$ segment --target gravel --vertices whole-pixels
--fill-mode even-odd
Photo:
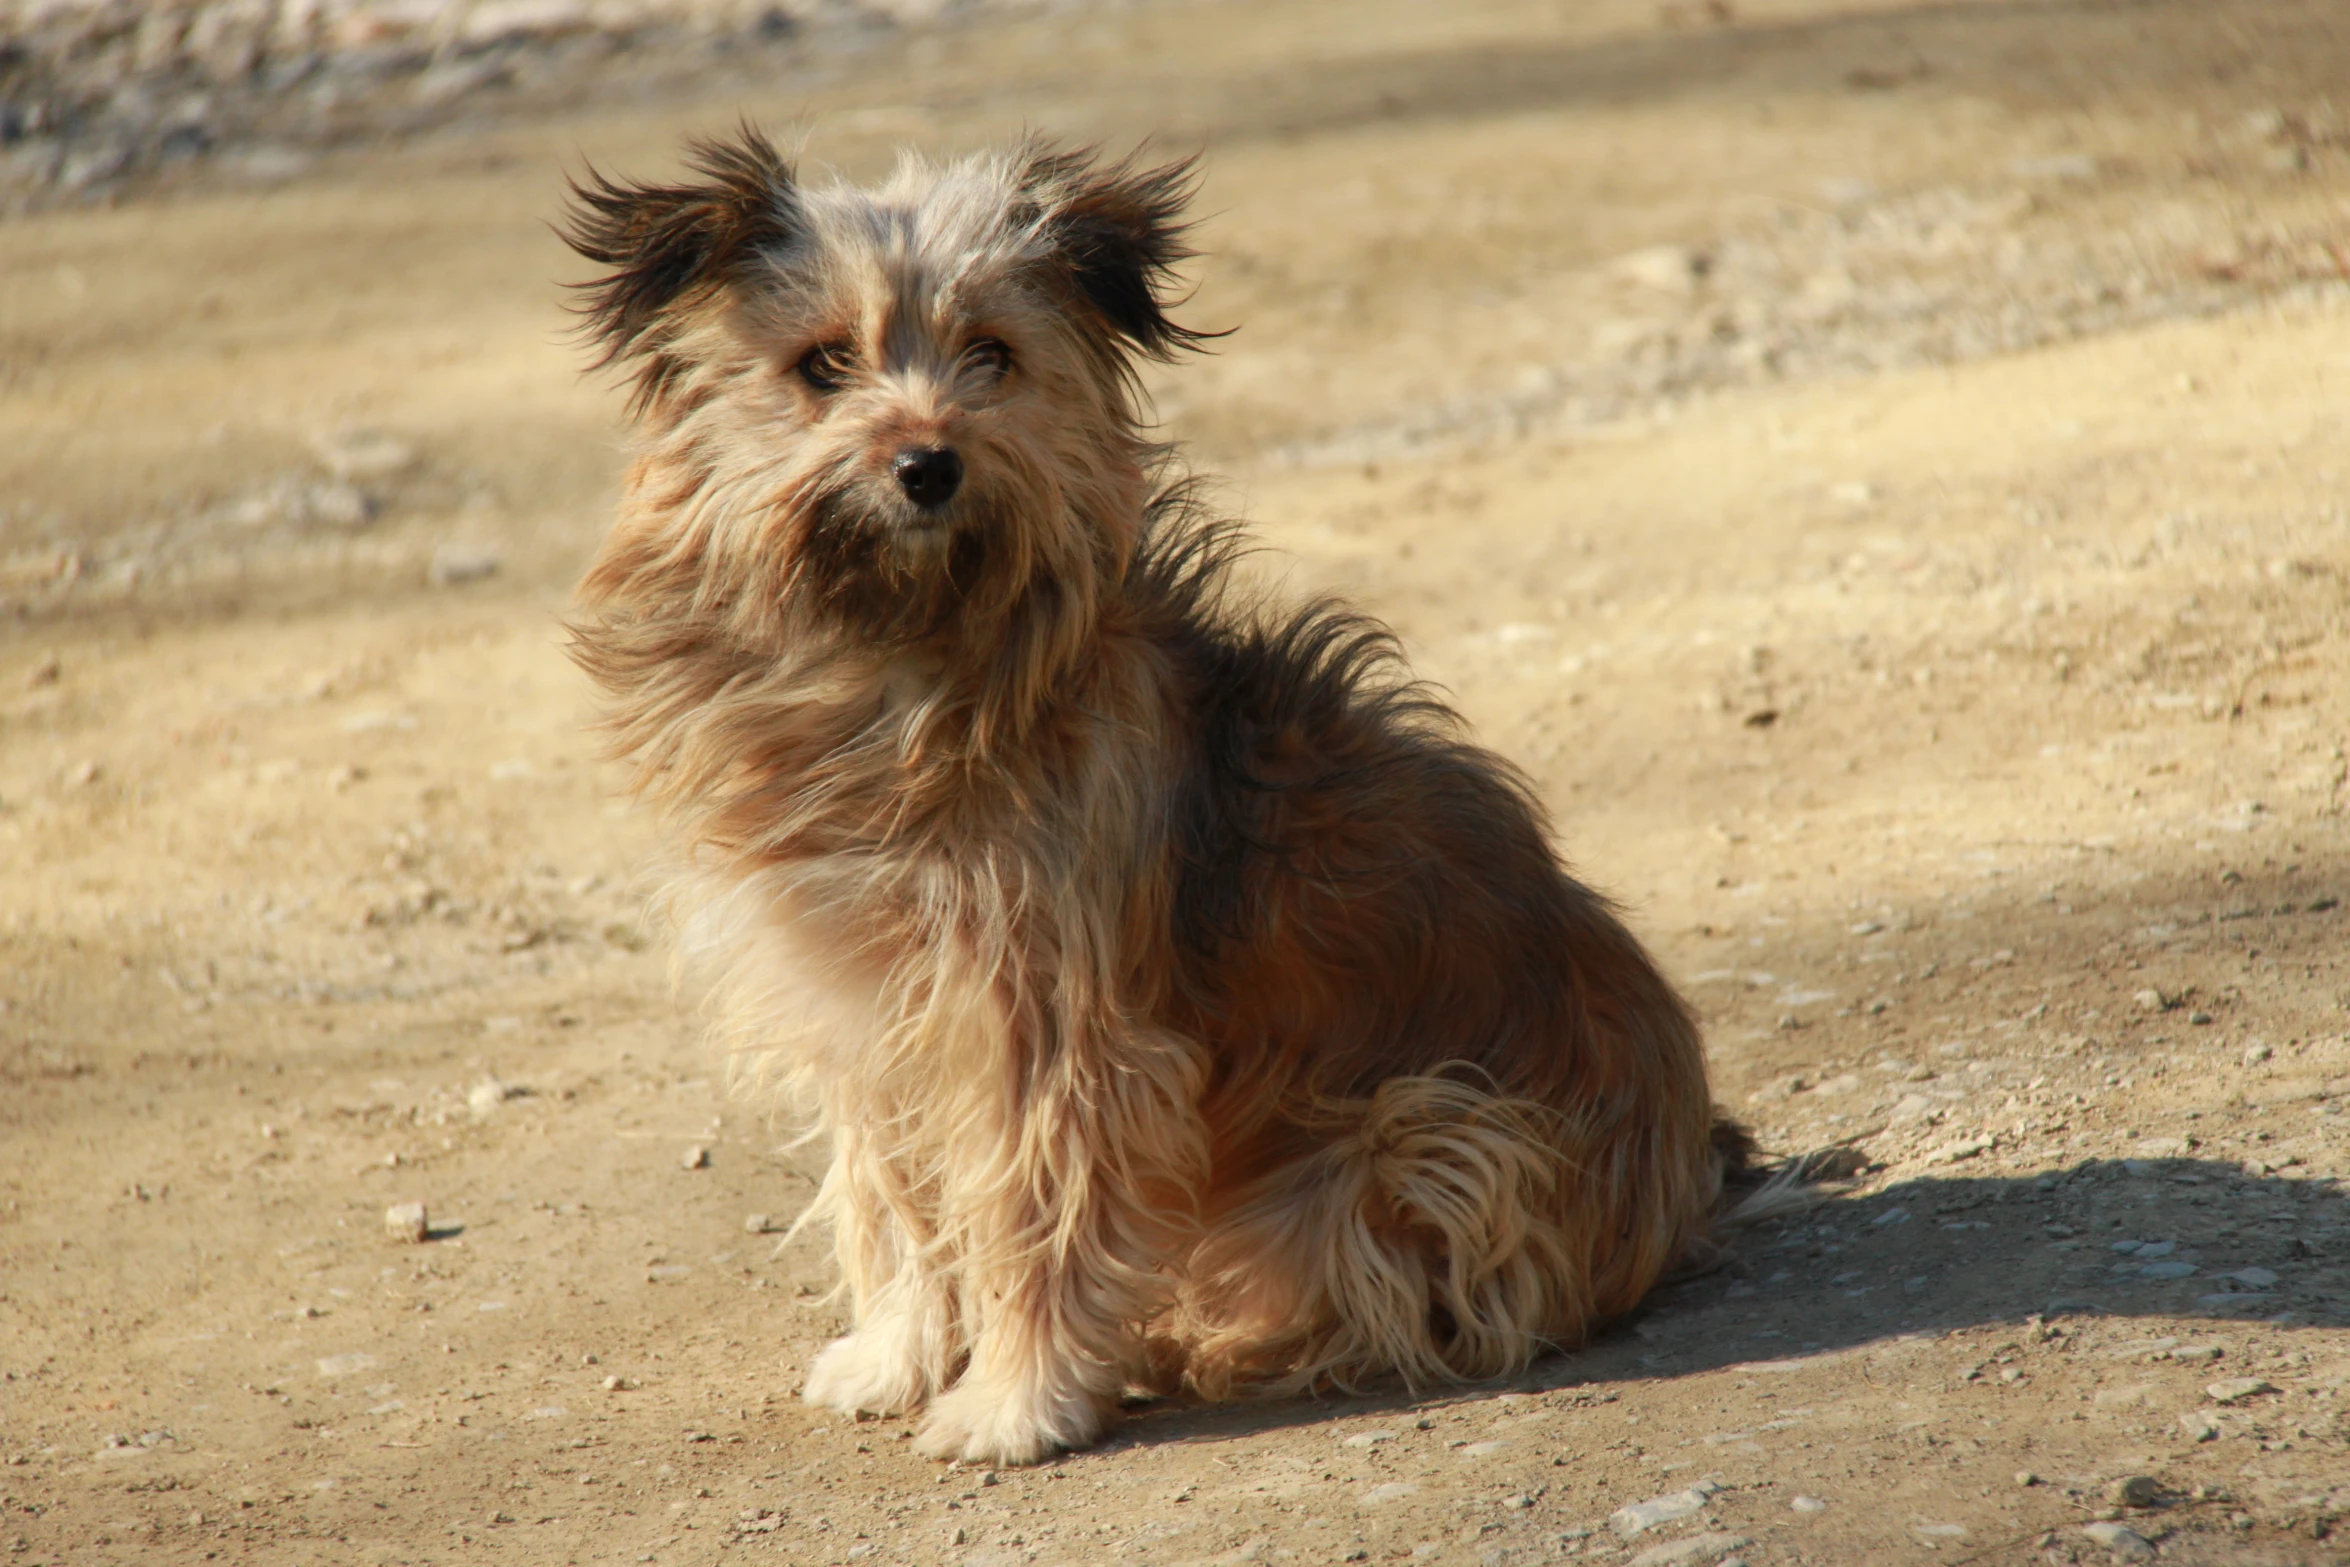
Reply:
[[[305,172],[321,149],[433,129],[450,122],[671,85],[718,65],[769,79],[862,36],[1014,7],[1013,0],[614,0],[0,0],[0,211],[76,199],[102,199],[133,183],[207,163],[229,179],[268,184]]]

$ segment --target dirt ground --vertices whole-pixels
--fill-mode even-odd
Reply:
[[[269,187],[195,165],[153,190],[0,227],[0,1561],[47,1563],[1640,1563],[2350,1563],[2350,830],[2350,509],[2350,100],[2350,24],[2328,0],[1747,0],[1728,8],[1614,0],[1203,0],[908,29],[805,73],[789,98],[629,90],[342,152]],[[1153,375],[1162,410],[1295,591],[1334,589],[1391,619],[1488,740],[1535,775],[1578,867],[1621,898],[1705,1014],[1719,1093],[1780,1150],[1853,1142],[1871,1172],[1600,1343],[1504,1387],[1242,1407],[1140,1407],[1105,1447],[1027,1471],[951,1470],[913,1456],[903,1421],[845,1424],[794,1399],[808,1357],[841,1326],[821,1245],[778,1236],[811,1186],[761,1106],[728,1101],[639,894],[655,829],[616,801],[557,622],[612,495],[619,397],[580,372],[556,283],[580,273],[547,230],[566,168],[662,169],[680,132],[742,113],[806,131],[809,161],[870,174],[901,144],[951,151],[1032,128],[1206,153],[1196,326],[1239,329],[1208,358]],[[387,1205],[428,1204],[427,1242],[386,1239]]]

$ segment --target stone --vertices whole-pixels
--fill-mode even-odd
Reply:
[[[477,1118],[490,1116],[509,1098],[514,1096],[515,1090],[495,1077],[486,1077],[468,1089],[467,1096],[468,1109]]]
[[[1693,291],[1711,269],[1711,260],[1704,252],[1682,245],[1665,244],[1642,248],[1618,257],[1609,266],[1610,272],[1620,279],[1671,293],[1687,293]]]
[[[2221,1404],[2235,1404],[2254,1397],[2275,1392],[2275,1387],[2264,1379],[2249,1376],[2219,1381],[2209,1385],[2206,1390],[2209,1397]]]
[[[2115,1479],[2107,1488],[2108,1499],[2116,1505],[2142,1507],[2151,1505],[2160,1494],[2160,1485],[2152,1476],[2137,1474]]]
[[[2219,1424],[2208,1412],[2197,1410],[2184,1413],[2179,1417],[2178,1426],[2182,1435],[2192,1442],[2203,1443],[2217,1439],[2222,1433]]]
[[[2279,1281],[2279,1275],[2268,1269],[2255,1266],[2235,1270],[2218,1276],[2224,1280],[2238,1284],[2249,1290],[2262,1291],[2272,1289]]]
[[[394,1240],[410,1244],[422,1243],[428,1236],[428,1217],[426,1205],[419,1202],[392,1205],[386,1209],[383,1221],[386,1234]]]
[[[52,652],[41,657],[26,674],[25,685],[29,688],[37,688],[58,683],[61,673],[61,664],[58,656]]]
[[[1367,1448],[1393,1440],[1396,1434],[1393,1430],[1378,1429],[1355,1433],[1344,1438],[1344,1445],[1359,1448]]]
[[[692,1145],[681,1155],[680,1164],[683,1169],[691,1171],[708,1168],[712,1162],[708,1148],[702,1145]]]
[[[1720,1557],[1751,1544],[1749,1537],[1723,1532],[1706,1532],[1653,1546],[1627,1559],[1623,1567],[1673,1567]]]
[[[1609,1525],[1621,1538],[1630,1539],[1657,1525],[1693,1516],[1707,1506],[1721,1487],[1710,1482],[1701,1482],[1695,1486],[1620,1508],[1609,1517]]]
[[[496,574],[502,568],[502,559],[496,552],[480,547],[445,544],[435,550],[427,571],[429,584],[438,587],[455,586],[484,579]]]
[[[1801,1514],[1816,1514],[1827,1510],[1828,1504],[1823,1500],[1812,1496],[1799,1494],[1790,1499],[1789,1506],[1792,1511]]]
[[[2084,1525],[2082,1532],[2092,1541],[2121,1559],[2133,1561],[2153,1560],[2156,1554],[2153,1545],[2133,1530],[2117,1522],[2101,1521]]]
[[[755,1213],[747,1216],[743,1222],[743,1229],[747,1233],[756,1235],[770,1233],[773,1228],[773,1223],[770,1215],[763,1213]]]
[[[2250,1066],[2263,1063],[2272,1058],[2273,1050],[2267,1043],[2255,1042],[2246,1047],[2242,1053],[2242,1059],[2245,1065]]]

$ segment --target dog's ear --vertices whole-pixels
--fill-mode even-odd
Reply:
[[[1090,150],[1064,150],[1033,143],[1023,151],[1019,180],[1021,195],[1034,206],[1047,253],[1082,301],[1091,306],[1109,331],[1143,353],[1162,360],[1220,334],[1194,331],[1176,324],[1166,313],[1177,266],[1195,253],[1185,244],[1184,209],[1193,195],[1195,158],[1144,169],[1131,158],[1110,166],[1099,166]]]
[[[577,287],[587,331],[603,346],[598,366],[640,357],[638,399],[649,402],[682,367],[668,351],[675,310],[714,293],[759,254],[787,248],[802,228],[793,171],[770,141],[746,123],[731,138],[694,140],[686,162],[696,181],[668,186],[615,181],[590,168],[583,180],[570,181],[571,204],[559,233],[575,252],[611,270]]]

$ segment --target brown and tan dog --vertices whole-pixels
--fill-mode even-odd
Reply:
[[[1128,1388],[1181,1376],[1208,1393],[1398,1376],[1413,1384],[1505,1374],[1634,1307],[1668,1267],[1703,1249],[1739,1134],[1717,1122],[1691,1015],[1605,901],[1563,872],[1526,782],[1400,672],[1386,631],[1327,603],[1287,610],[1249,601],[1230,582],[1235,534],[1202,518],[1143,425],[1134,365],[1198,340],[1165,314],[1189,174],[1029,145],[940,167],[909,159],[878,189],[809,184],[750,130],[696,147],[687,184],[577,186],[569,242],[605,270],[585,294],[606,358],[633,372],[638,436],[618,522],[584,583],[575,655],[605,691],[618,748],[682,834],[674,903],[725,1040],[811,1117],[832,1161],[811,1215],[832,1224],[857,1326],[815,1362],[806,1397],[841,1410],[927,1411],[920,1445],[938,1456],[1018,1463],[1095,1440]]]

